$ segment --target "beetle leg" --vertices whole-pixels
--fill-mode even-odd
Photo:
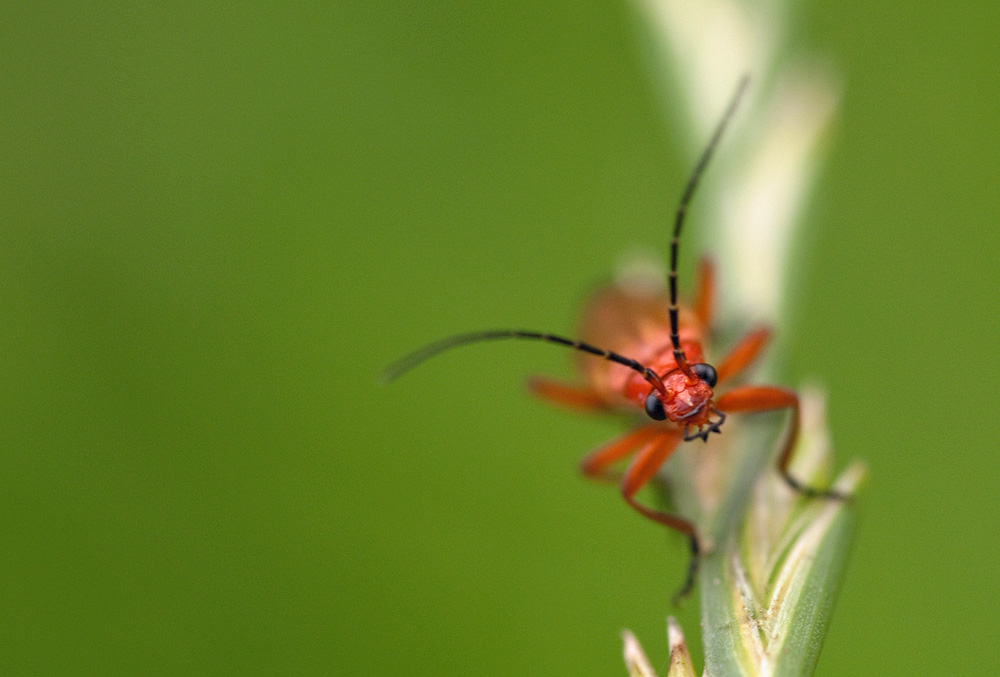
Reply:
[[[662,428],[651,426],[643,426],[633,430],[588,454],[580,463],[580,468],[583,474],[589,478],[596,480],[618,482],[621,478],[621,474],[610,471],[609,466],[624,458],[639,447],[645,444],[658,435],[664,434]]]
[[[636,501],[635,495],[656,473],[678,445],[681,435],[679,430],[671,430],[648,442],[639,452],[627,470],[622,481],[621,490],[624,499],[636,510],[647,517],[687,536],[691,553],[688,568],[683,585],[673,598],[675,604],[689,594],[693,587],[699,563],[700,547],[695,525],[690,521],[684,518],[652,509]]]
[[[599,395],[589,388],[566,384],[546,377],[536,376],[529,378],[526,385],[530,393],[551,404],[572,410],[589,411],[596,411],[608,408],[606,402]]]
[[[705,329],[706,333],[710,333],[713,327],[716,286],[715,266],[711,258],[704,255],[699,261],[697,272],[695,299],[693,306],[696,317]]]
[[[734,346],[716,369],[719,381],[732,377],[747,367],[759,354],[771,336],[771,331],[769,327],[761,326],[750,331]]]
[[[718,399],[715,406],[722,411],[752,413],[763,412],[787,408],[791,410],[791,419],[788,432],[777,463],[778,471],[789,486],[802,495],[812,498],[816,497],[845,500],[850,497],[833,489],[819,489],[804,484],[790,474],[789,467],[798,435],[800,419],[799,399],[797,393],[790,389],[774,386],[743,386],[728,392]]]

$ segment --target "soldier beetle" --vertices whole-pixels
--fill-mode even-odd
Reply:
[[[675,215],[670,251],[669,286],[666,294],[614,286],[598,291],[584,309],[580,340],[542,332],[519,330],[495,330],[456,335],[428,345],[388,367],[384,376],[390,381],[431,357],[461,345],[500,339],[526,339],[560,345],[585,354],[579,363],[582,384],[568,384],[541,377],[529,380],[529,389],[541,399],[570,409],[599,412],[639,412],[643,419],[635,428],[584,457],[581,471],[590,478],[619,480],[623,499],[639,513],[688,537],[691,556],[685,580],[676,598],[687,596],[694,584],[701,548],[695,524],[686,518],[655,509],[636,501],[637,492],[647,484],[681,442],[707,439],[713,433],[720,433],[728,414],[791,410],[789,426],[777,460],[777,470],[789,486],[806,497],[847,498],[834,490],[809,487],[790,474],[789,467],[799,428],[799,397],[793,389],[770,385],[742,385],[717,395],[718,385],[742,372],[762,351],[772,334],[766,325],[752,329],[714,366],[705,361],[703,345],[713,326],[714,269],[707,259],[700,264],[691,306],[679,304],[677,282],[679,242],[686,213],[705,169],[748,86],[748,77],[743,78],[687,182]],[[612,473],[609,467],[633,454],[633,459],[622,476]]]

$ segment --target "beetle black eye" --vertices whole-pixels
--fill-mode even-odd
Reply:
[[[699,378],[711,387],[715,387],[718,379],[716,370],[710,365],[706,363],[700,363],[693,365],[693,371]]]
[[[645,402],[645,411],[650,418],[661,421],[666,419],[667,417],[662,401],[659,399],[657,391],[654,389],[648,395]]]

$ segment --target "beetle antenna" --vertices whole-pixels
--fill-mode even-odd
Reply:
[[[708,144],[703,151],[686,185],[676,212],[673,233],[670,246],[670,267],[669,282],[670,300],[669,315],[674,358],[679,368],[690,377],[694,377],[679,340],[678,324],[677,275],[679,240],[687,210],[702,175],[737,107],[749,83],[749,75],[744,75],[740,81],[734,94],[721,120],[717,126]]]
[[[614,352],[601,349],[587,343],[566,338],[552,334],[519,330],[493,330],[452,336],[427,345],[402,358],[385,369],[383,373],[383,381],[389,383],[433,356],[459,346],[482,341],[506,339],[524,339],[544,341],[564,346],[606,359],[629,368],[639,373],[661,394],[665,394],[665,387],[657,374],[651,369],[644,366],[638,362]]]

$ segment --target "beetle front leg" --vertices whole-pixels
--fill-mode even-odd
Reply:
[[[653,477],[677,446],[681,438],[680,431],[670,430],[654,438],[640,450],[624,475],[621,486],[622,497],[636,510],[647,517],[687,536],[691,553],[684,583],[673,598],[675,604],[690,594],[693,588],[699,564],[700,554],[700,544],[695,525],[685,518],[655,510],[640,503],[635,499],[635,495]]]
[[[779,472],[787,484],[797,492],[807,497],[846,500],[849,496],[832,489],[819,489],[806,485],[790,474],[789,467],[798,435],[800,423],[800,408],[798,394],[790,389],[774,386],[748,386],[737,388],[728,392],[717,400],[716,406],[719,410],[729,412],[757,413],[787,408],[791,409],[791,419],[788,432],[777,465]]]

